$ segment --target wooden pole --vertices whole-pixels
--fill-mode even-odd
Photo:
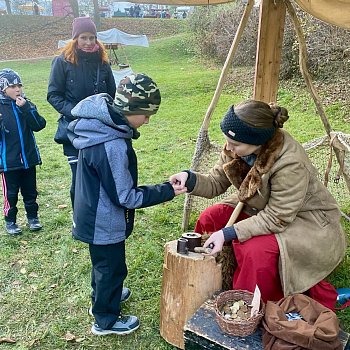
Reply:
[[[254,4],[254,0],[248,0],[243,14],[239,25],[233,41],[227,56],[219,78],[215,92],[211,102],[208,108],[202,125],[202,129],[208,130],[210,120],[214,110],[216,106],[220,96],[226,79],[228,74],[229,69],[231,68],[234,55],[236,53],[238,45],[249,18],[252,9]]]
[[[281,54],[285,21],[285,17],[286,9],[283,0],[262,0],[260,8],[258,40],[254,84],[253,100],[254,99],[266,102],[276,102],[277,96],[279,77]]]

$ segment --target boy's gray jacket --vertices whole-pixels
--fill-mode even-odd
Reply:
[[[132,139],[137,131],[131,128],[125,118],[113,105],[113,99],[107,94],[97,94],[84,99],[73,108],[72,114],[78,118],[69,124],[69,137],[72,143],[79,151],[74,207],[73,236],[77,239],[89,243],[99,245],[115,244],[124,240],[132,233],[135,209],[147,207],[173,199],[174,191],[169,182],[152,186],[137,186],[137,180],[138,176],[136,155],[132,146]]]

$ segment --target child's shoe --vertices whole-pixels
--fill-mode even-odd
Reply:
[[[40,223],[38,218],[28,218],[28,226],[30,231],[37,231],[42,229],[42,225]]]
[[[130,289],[126,287],[123,287],[120,301],[122,303],[128,301],[132,293]]]
[[[121,298],[120,302],[122,303],[128,301],[132,293],[130,289],[126,287],[123,287],[122,292]],[[92,316],[93,316],[92,307],[93,306],[91,306],[88,311],[89,315]]]
[[[123,316],[119,316],[117,320],[111,329],[103,329],[99,327],[96,323],[92,325],[91,332],[95,335],[110,335],[108,334],[124,335],[129,334],[133,332],[139,328],[140,324],[138,318],[135,316],[129,315],[125,315]]]
[[[11,222],[5,221],[5,228],[8,234],[13,235],[18,235],[22,233],[22,231],[20,227],[14,222]]]

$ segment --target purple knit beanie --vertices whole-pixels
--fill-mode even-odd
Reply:
[[[76,17],[78,18],[74,18],[72,26],[72,39],[74,39],[78,37],[81,33],[87,32],[92,33],[97,37],[97,31],[96,26],[90,17]]]

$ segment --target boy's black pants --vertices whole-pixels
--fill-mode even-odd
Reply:
[[[125,241],[120,242],[120,243],[108,245],[99,245],[89,244],[89,249],[92,266],[92,276],[91,280],[92,292],[92,310],[97,324],[103,329],[111,329],[120,314],[120,302],[123,285],[123,282],[127,275],[127,268],[125,258]]]
[[[28,218],[36,218],[38,214],[38,205],[36,201],[38,195],[36,185],[36,167],[34,166],[28,169],[20,169],[1,173],[2,184],[4,204],[4,209],[5,221],[10,222],[16,222],[17,212],[18,194],[20,190],[23,198],[24,205]]]

